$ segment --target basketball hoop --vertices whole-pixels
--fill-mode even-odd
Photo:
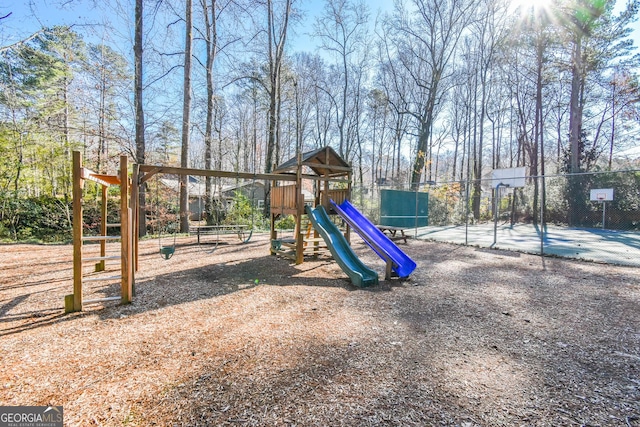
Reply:
[[[590,200],[598,202],[613,201],[614,199],[614,189],[591,189],[590,194]]]
[[[606,202],[614,200],[614,191],[613,187],[608,189],[591,189],[590,194],[590,200],[592,201],[601,203],[602,207],[602,229],[605,229],[606,213]]]

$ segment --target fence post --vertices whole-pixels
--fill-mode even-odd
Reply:
[[[418,200],[419,182],[418,184],[415,188],[415,214],[414,227],[415,225],[414,232],[414,239],[417,239],[418,218]]]
[[[492,246],[493,248],[497,242],[497,228],[499,209],[499,187],[509,187],[509,184],[504,184],[501,182],[496,185],[494,192],[494,196],[493,194],[494,200],[494,238]]]
[[[469,215],[469,201],[470,193],[469,188],[471,184],[471,181],[468,177],[465,186],[465,241],[465,245],[468,245],[468,235]]]
[[[541,256],[544,256],[544,246],[545,224],[545,220],[546,196],[546,184],[544,175],[539,177],[541,181],[540,186],[541,191],[540,193],[541,197],[540,208],[540,252]]]

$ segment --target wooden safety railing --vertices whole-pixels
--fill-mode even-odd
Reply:
[[[298,193],[295,185],[287,185],[283,186],[271,187],[270,200],[272,213],[283,214],[296,214]]]
[[[332,211],[332,207],[330,201],[331,200],[339,204],[346,200],[349,200],[349,189],[333,189],[335,190],[321,191],[321,203],[328,211]]]

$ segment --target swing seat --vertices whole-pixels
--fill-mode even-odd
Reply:
[[[160,253],[164,258],[166,260],[170,259],[173,255],[175,252],[175,247],[171,246],[161,246],[160,249]]]

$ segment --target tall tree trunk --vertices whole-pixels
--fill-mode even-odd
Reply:
[[[531,176],[538,176],[538,162],[539,160],[538,153],[541,149],[542,131],[543,126],[542,101],[542,85],[543,59],[544,48],[543,35],[539,34],[536,46],[536,99],[535,108],[534,131],[534,143],[532,161],[530,172]],[[533,223],[538,224],[539,200],[539,182],[538,178],[534,178],[533,213]]]
[[[186,168],[189,166],[190,113],[191,101],[191,70],[192,48],[192,0],[186,0],[185,23],[185,47],[184,70],[183,103],[182,137],[181,154],[181,167]],[[180,233],[187,233],[189,229],[189,214],[188,175],[180,175]]]
[[[573,174],[580,172],[581,167],[580,162],[580,149],[582,133],[582,111],[581,98],[583,82],[582,49],[582,35],[578,33],[574,42],[571,58],[572,66],[572,77],[570,99],[570,130],[569,134],[570,156],[569,172]],[[568,176],[568,199],[569,209],[568,222],[570,226],[576,225],[579,220],[579,215],[578,210],[581,203],[576,199],[580,197],[580,184],[577,176]]]
[[[609,150],[608,161],[608,170],[611,171],[612,167],[612,163],[615,135],[616,103],[616,76],[614,73],[612,84],[612,102],[611,125],[611,130]]]
[[[273,164],[275,160],[277,138],[279,123],[279,115],[278,102],[280,95],[280,75],[286,40],[291,9],[292,0],[286,0],[285,9],[282,25],[279,34],[275,34],[276,30],[274,13],[272,0],[267,0],[267,26],[269,66],[269,75],[270,85],[269,92],[268,129],[268,134],[265,164],[265,172],[270,173],[273,169]],[[265,213],[270,212],[270,184],[268,181],[265,186]]]
[[[212,0],[209,6],[206,0],[201,0],[205,22],[206,65],[207,108],[206,116],[205,137],[205,169],[211,169],[213,152],[212,148],[213,134],[214,107],[214,92],[213,69],[217,53],[217,23],[216,12],[217,0]],[[213,181],[212,177],[206,177],[205,184],[204,206],[207,220],[207,224],[212,224],[213,199],[212,194]]]
[[[106,96],[105,67],[104,62],[100,65],[99,76],[99,86],[100,90],[99,95],[98,124],[98,143],[99,149],[97,170],[102,173],[106,173],[108,153],[105,135],[106,133],[105,129],[106,113]],[[101,61],[104,61],[104,57],[102,53]]]
[[[136,0],[135,11],[134,62],[135,71],[134,82],[135,90],[134,94],[135,114],[136,161],[139,164],[144,164],[146,155],[145,141],[144,128],[145,130],[143,104],[142,100],[143,94],[143,47],[142,43],[143,33],[143,6],[144,0]],[[146,194],[145,190],[146,188],[143,184],[139,190],[139,227],[138,232],[141,237],[146,235]]]
[[[474,194],[474,214],[478,220],[480,216],[480,200],[482,189],[481,190],[482,181],[481,183],[483,169],[484,137],[484,122],[486,115],[486,100],[487,96],[486,81],[487,69],[485,64],[482,64],[481,77],[481,99],[480,114],[476,127],[478,130],[478,140],[476,158]]]
[[[415,159],[413,167],[411,179],[412,189],[418,189],[421,180],[427,154],[429,141],[433,125],[433,110],[434,112],[436,98],[438,91],[439,80],[434,76],[431,82],[431,87],[428,100],[425,106],[423,118],[420,129],[418,142]]]
[[[64,179],[63,188],[63,193],[65,202],[69,201],[70,192],[71,188],[70,187],[71,179],[67,179],[69,170],[68,167],[71,163],[70,135],[69,98],[69,80],[65,75],[64,80],[64,91],[63,95],[64,103],[64,112],[63,110],[64,118],[63,128],[64,136],[63,134],[64,142],[64,154],[63,175]]]
[[[344,158],[346,158],[345,135],[344,130],[347,112],[347,98],[349,77],[348,68],[348,58],[345,52],[342,56],[342,65],[344,78],[342,94],[342,107],[341,116],[338,124],[340,140],[339,141],[339,155]]]
[[[473,176],[472,199],[472,210],[474,218],[478,220],[480,216],[481,180],[481,147],[478,149],[478,126],[477,97],[478,71],[476,67],[474,67],[474,80],[472,102],[472,108],[473,120],[470,120],[470,126],[473,126],[472,134],[473,148],[470,153],[473,157]]]
[[[572,72],[572,77],[570,99],[570,130],[569,134],[570,152],[570,173],[578,173],[580,170],[580,142],[582,127],[582,110],[580,100],[582,90],[581,89],[583,83],[582,62],[582,36],[577,33],[573,46],[571,58]]]

